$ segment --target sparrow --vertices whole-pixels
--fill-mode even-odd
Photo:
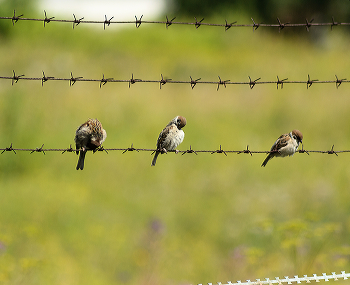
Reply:
[[[295,153],[298,148],[299,144],[302,143],[303,136],[301,132],[298,130],[294,130],[287,134],[282,134],[275,142],[272,146],[270,151],[271,151],[263,162],[261,166],[265,167],[268,161],[274,157],[280,157],[291,156]]]
[[[176,116],[175,118],[170,121],[167,125],[161,132],[157,140],[157,149],[154,156],[151,166],[155,166],[157,158],[160,153],[166,153],[171,150],[175,150],[178,145],[183,141],[185,135],[182,129],[186,124],[186,120],[184,117],[180,116]]]
[[[104,130],[100,121],[96,119],[90,119],[82,124],[76,131],[75,137],[76,149],[81,149],[76,169],[79,170],[79,169],[83,170],[84,166],[84,161],[87,150],[91,150],[96,151],[101,145],[105,140],[107,136],[106,131]],[[76,151],[77,155],[80,151]]]

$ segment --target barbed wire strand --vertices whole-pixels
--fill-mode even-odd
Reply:
[[[80,24],[100,24],[105,29],[112,24],[134,24],[138,29],[143,24],[160,24],[165,25],[167,29],[172,25],[186,25],[193,26],[197,29],[201,26],[224,27],[225,31],[231,28],[248,27],[253,28],[253,32],[260,27],[267,27],[278,28],[279,32],[285,28],[292,28],[305,27],[308,33],[311,27],[331,27],[331,31],[334,26],[350,26],[350,23],[344,22],[336,22],[332,16],[332,22],[324,22],[315,23],[313,18],[312,20],[305,19],[305,23],[291,23],[287,22],[283,24],[277,16],[277,23],[272,24],[260,23],[256,23],[252,17],[252,24],[237,24],[237,21],[231,22],[225,21],[225,23],[209,23],[203,22],[204,18],[198,21],[196,17],[194,22],[181,22],[173,21],[177,18],[175,17],[169,20],[168,16],[166,16],[166,21],[152,21],[142,20],[143,14],[139,19],[136,15],[134,21],[112,21],[114,16],[109,18],[106,14],[103,20],[84,20],[84,17],[78,18],[73,14],[73,19],[58,19],[54,17],[48,17],[45,9],[44,12],[45,18],[24,18],[24,14],[16,15],[16,11],[15,9],[12,17],[1,16],[0,19],[11,20],[13,25],[19,21],[32,21],[43,22],[44,28],[49,22],[66,23],[70,23],[73,25],[73,29]]]
[[[250,150],[248,144],[246,149],[240,150],[224,150],[220,144],[219,149],[213,150],[198,150],[192,149],[191,144],[188,150],[169,150],[168,152],[180,153],[183,155],[192,153],[197,155],[200,153],[220,154],[224,154],[226,157],[228,153],[234,153],[239,154],[243,153],[252,155],[255,154],[265,154],[279,152],[277,151],[258,151]],[[9,147],[4,148],[0,148],[1,154],[5,152],[13,152],[16,154],[17,151],[21,151],[33,153],[41,153],[45,154],[45,152],[57,152],[66,153],[80,151],[83,149],[74,149],[71,144],[69,148],[44,148],[44,144],[41,145],[41,147],[33,148],[14,148],[12,142]],[[153,153],[157,151],[164,153],[164,151],[162,150],[150,148],[135,148],[132,143],[131,146],[127,148],[104,148],[103,146],[93,151],[94,153],[98,151],[103,151],[107,153],[110,151],[122,151],[122,154],[132,151],[141,152],[149,152]],[[350,153],[350,150],[334,150],[334,146],[333,144],[330,150],[305,150],[302,144],[302,148],[296,151],[296,153],[305,153],[309,155],[310,153],[333,154],[337,156],[341,153]]]
[[[309,73],[307,79],[308,80],[288,80],[288,78],[280,80],[278,75],[277,80],[269,81],[259,81],[261,78],[253,80],[248,75],[249,81],[240,81],[222,80],[220,76],[218,76],[219,81],[201,81],[201,77],[194,80],[190,75],[190,80],[175,80],[164,78],[161,73],[161,80],[146,80],[134,78],[134,74],[132,74],[131,79],[123,79],[105,78],[104,73],[101,79],[88,79],[81,77],[74,77],[71,71],[71,78],[62,78],[50,76],[51,77],[46,76],[44,71],[42,71],[43,77],[27,77],[23,74],[18,76],[13,69],[13,76],[0,76],[0,80],[11,80],[11,84],[17,83],[21,80],[32,81],[41,81],[42,87],[46,81],[68,81],[71,87],[77,82],[95,82],[99,83],[100,88],[107,83],[128,83],[129,87],[136,83],[158,83],[161,89],[166,83],[175,84],[189,84],[192,89],[198,84],[209,84],[216,85],[218,91],[221,86],[234,85],[248,85],[252,90],[256,85],[263,84],[272,84],[277,86],[277,89],[282,89],[285,84],[302,84],[306,85],[307,89],[314,84],[335,84],[337,89],[343,83],[350,83],[350,80],[345,79],[339,79],[337,75],[335,75],[336,80],[325,80],[311,79]]]
[[[328,275],[326,273],[322,273],[322,276],[316,275],[318,274],[313,274],[313,276],[309,276],[305,275],[302,277],[298,277],[298,275],[294,276],[295,277],[289,278],[290,277],[286,276],[283,278],[275,277],[275,279],[264,278],[266,279],[264,280],[258,279],[255,281],[248,280],[245,282],[238,281],[235,283],[230,282],[226,283],[216,283],[219,285],[261,285],[284,284],[303,283],[301,282],[311,283],[311,281],[320,282],[322,281],[327,282],[331,280],[337,281],[342,280],[346,280],[350,277],[350,273],[346,273],[345,271],[341,271],[341,274],[337,274],[333,271],[332,274]],[[213,283],[208,283],[209,285],[213,285]],[[197,285],[201,285],[203,284],[199,284]]]

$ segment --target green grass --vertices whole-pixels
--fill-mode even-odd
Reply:
[[[122,154],[118,152],[87,154],[86,167],[81,173],[75,170],[76,154],[7,152],[0,156],[0,246],[0,284],[189,284],[270,278],[347,270],[350,264],[349,242],[350,218],[350,171],[348,155],[296,154],[293,158],[274,159],[264,168],[260,167],[265,155],[209,154],[161,155],[156,167],[150,167],[152,157],[146,152]],[[251,90],[246,86],[223,86],[217,91],[214,85],[198,85],[192,90],[189,85],[166,84],[161,89],[155,84],[134,84],[108,83],[100,89],[98,83],[77,83],[71,88],[67,82],[46,82],[42,88],[40,82],[20,81],[12,87],[10,81],[1,80],[0,85],[0,145],[29,148],[39,147],[44,143],[46,148],[65,148],[74,143],[75,129],[89,117],[100,119],[108,134],[104,147],[154,147],[160,130],[177,114],[187,117],[186,137],[179,149],[218,149],[221,143],[223,149],[244,150],[248,144],[251,150],[267,150],[280,134],[298,128],[304,133],[304,148],[327,150],[335,143],[335,149],[349,149],[350,134],[348,85],[313,85],[307,90],[305,85],[287,85],[278,90],[272,85],[257,85]],[[213,81],[220,76],[223,80],[244,81],[249,79],[275,80],[277,76],[291,80],[307,80],[307,73],[314,79],[349,78],[348,37],[338,28],[331,32],[325,28],[313,29],[302,37],[287,37],[272,30],[231,29],[227,31],[211,27],[192,27],[143,25],[138,29],[89,29],[82,25],[73,30],[69,25],[51,23],[44,29],[39,23],[19,22],[11,30],[10,36],[0,41],[1,76],[12,75],[12,70],[30,77],[40,77],[43,69],[47,76],[69,77],[70,73],[87,78],[130,78],[159,79],[160,75],[177,80],[198,79]]]

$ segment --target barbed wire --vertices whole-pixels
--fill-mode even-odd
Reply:
[[[280,79],[277,75],[277,80],[269,81],[259,81],[261,78],[253,80],[248,75],[249,81],[240,81],[222,80],[220,76],[218,76],[219,81],[201,81],[201,77],[195,80],[190,76],[190,80],[173,80],[168,78],[164,78],[162,73],[161,75],[161,79],[157,80],[146,80],[134,78],[134,74],[132,74],[131,79],[123,79],[105,78],[104,73],[101,79],[87,79],[80,76],[78,77],[74,77],[71,71],[71,78],[62,78],[50,76],[46,76],[44,71],[42,71],[43,77],[27,77],[23,74],[18,76],[13,69],[13,76],[0,76],[0,79],[7,80],[11,80],[12,86],[20,80],[35,81],[40,81],[42,86],[48,81],[68,81],[71,87],[77,82],[95,82],[99,83],[100,88],[107,83],[128,83],[129,87],[136,83],[158,83],[161,89],[166,83],[175,84],[189,84],[193,90],[197,84],[209,84],[216,85],[218,91],[221,86],[234,85],[248,85],[252,90],[255,85],[264,84],[272,84],[277,86],[277,88],[283,88],[284,84],[306,84],[307,89],[314,84],[324,84],[328,83],[335,84],[337,89],[343,83],[349,83],[350,80],[345,79],[339,79],[337,75],[335,75],[336,80],[325,80],[311,79],[309,73],[307,79],[308,80],[288,80],[288,78]]]
[[[345,271],[341,271],[341,274],[337,274],[333,271],[332,274],[328,275],[326,273],[322,273],[322,276],[316,275],[318,274],[313,274],[313,276],[310,276],[304,275],[304,277],[298,277],[298,275],[297,275],[292,278],[288,278],[290,277],[286,276],[283,278],[275,277],[275,279],[264,278],[267,280],[264,280],[258,279],[255,281],[248,280],[245,282],[238,281],[235,283],[229,282],[224,284],[222,283],[216,283],[219,285],[261,285],[265,284],[269,285],[276,284],[293,284],[293,282],[298,283],[304,282],[309,283],[312,281],[319,282],[323,281],[327,282],[331,280],[337,281],[342,279],[346,280],[350,277],[350,273],[346,273]],[[213,283],[208,283],[209,285],[213,285]],[[203,284],[199,284],[197,285],[201,285]]]
[[[139,19],[136,15],[134,21],[112,21],[114,16],[108,18],[106,14],[103,20],[84,20],[84,17],[78,18],[73,14],[73,19],[58,19],[54,17],[48,17],[46,11],[44,10],[45,18],[23,18],[24,14],[16,15],[16,11],[15,9],[12,17],[1,16],[0,19],[11,20],[13,25],[19,21],[32,21],[43,22],[44,28],[49,22],[66,23],[72,23],[73,29],[80,24],[96,24],[103,25],[104,29],[112,24],[134,24],[138,29],[143,24],[163,24],[167,28],[172,25],[185,25],[194,26],[197,30],[200,26],[223,27],[226,31],[231,28],[247,27],[251,27],[254,31],[260,27],[267,27],[278,28],[279,32],[285,28],[292,28],[305,27],[308,33],[311,27],[331,27],[331,31],[334,26],[350,26],[350,23],[344,22],[336,22],[332,16],[332,22],[323,22],[315,23],[313,18],[312,20],[305,19],[305,23],[291,23],[287,22],[283,24],[277,16],[277,23],[273,24],[257,23],[251,18],[253,24],[237,24],[237,21],[231,22],[225,21],[225,23],[209,23],[203,22],[204,18],[198,21],[196,16],[194,22],[175,22],[176,16],[169,20],[168,16],[166,16],[166,21],[150,21],[142,20],[143,14]]]
[[[191,144],[188,150],[170,150],[166,152],[181,153],[182,155],[187,154],[194,154],[198,155],[199,153],[222,154],[226,156],[230,153],[242,154],[242,153],[251,155],[256,154],[262,154],[275,153],[279,151],[270,151],[272,150],[264,151],[250,150],[248,144],[246,149],[240,150],[224,150],[220,144],[219,149],[213,150],[198,150],[192,149]],[[16,151],[21,151],[33,153],[41,153],[45,154],[45,152],[58,152],[65,153],[81,151],[83,149],[74,149],[71,144],[69,148],[44,148],[44,144],[41,145],[41,147],[33,148],[14,148],[12,142],[9,147],[4,148],[0,148],[1,154],[5,152],[14,152],[16,155]],[[100,147],[93,151],[94,153],[103,151],[107,153],[110,151],[122,151],[122,154],[133,151],[140,152],[149,152],[153,153],[157,151],[164,153],[164,150],[160,149],[146,148],[135,148],[132,143],[131,146],[126,148],[110,148]],[[333,154],[337,156],[341,153],[350,153],[350,150],[334,150],[334,146],[333,144],[330,150],[306,150],[302,144],[302,148],[296,151],[296,153],[306,153],[308,156],[310,153]]]

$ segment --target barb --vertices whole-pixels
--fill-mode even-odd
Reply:
[[[307,85],[307,90],[310,86],[311,87],[312,84],[319,81],[317,80],[319,79],[314,80],[310,80],[310,76],[308,73],[308,79],[306,83]]]
[[[195,24],[196,29],[197,29],[202,25],[202,21],[205,19],[203,18],[198,22],[196,17],[194,17],[196,21]]]
[[[66,149],[65,148],[62,152],[62,154],[66,152],[74,152],[74,148],[73,150],[72,145],[70,145],[70,147]],[[11,145],[12,147],[12,144]]]
[[[167,30],[169,26],[172,25],[172,24],[176,17],[173,17],[169,22],[168,16],[166,16],[166,20],[167,20],[165,24],[166,24],[166,26]]]
[[[111,17],[108,21],[107,18],[107,17],[105,14],[105,21],[103,23],[104,27],[104,31],[107,24],[108,27],[111,23],[111,21],[114,17],[115,16]]]
[[[277,20],[279,24],[279,34],[280,32],[280,31],[286,27],[289,23],[281,23],[280,19],[277,17]]]
[[[220,85],[223,85],[226,89],[226,83],[227,83],[231,80],[228,80],[222,81],[220,77],[221,76],[218,76],[219,80],[217,87],[217,92],[219,89]]]
[[[31,151],[30,154],[34,153],[35,152],[42,152],[45,156],[45,150],[43,148],[44,144],[41,144],[43,145],[39,148],[36,148]]]
[[[277,77],[277,90],[280,84],[281,85],[281,89],[283,89],[283,82],[289,79],[287,78],[280,80],[278,76]]]
[[[84,17],[83,17],[79,19],[76,19],[76,17],[74,13],[73,15],[74,18],[73,27],[74,30],[74,27],[79,25],[81,22],[82,19],[83,21]]]
[[[44,9],[45,18],[24,18],[22,14],[16,17],[15,9],[13,16],[1,16],[0,20],[11,20],[13,25],[19,21],[34,21],[43,22],[45,27],[47,23],[57,22],[58,23],[72,23],[73,29],[80,24],[103,24],[104,29],[112,24],[134,24],[138,29],[143,24],[162,24],[167,28],[171,25],[188,25],[193,26],[197,29],[201,26],[220,27],[224,28],[224,32],[232,28],[241,28],[248,27],[253,28],[253,32],[260,27],[271,28],[278,28],[279,33],[286,28],[300,28],[305,27],[308,32],[311,27],[330,27],[332,31],[334,26],[350,26],[350,23],[346,22],[335,22],[334,17],[332,17],[332,22],[322,22],[314,23],[312,18],[309,22],[306,18],[304,23],[284,23],[277,17],[277,23],[271,24],[257,23],[251,18],[253,24],[239,24],[235,21],[230,23],[225,18],[225,23],[205,23],[203,18],[199,21],[194,16],[195,22],[175,22],[175,16],[170,21],[167,15],[165,21],[152,21],[142,20],[143,15],[138,19],[136,15],[134,21],[112,21],[113,17],[108,19],[106,15],[104,21],[92,20],[84,20],[84,17],[77,19],[73,13],[74,19],[57,19],[53,17],[48,18],[45,10]]]
[[[189,75],[190,80],[173,80],[165,77],[161,74],[161,80],[151,80],[135,79],[133,73],[131,79],[123,79],[105,78],[104,73],[102,79],[88,79],[81,77],[73,77],[72,71],[70,73],[70,77],[64,78],[59,78],[53,76],[49,77],[45,75],[44,71],[42,71],[43,77],[26,77],[23,75],[16,75],[15,69],[12,76],[0,76],[0,80],[11,80],[11,84],[18,83],[19,80],[24,81],[41,81],[42,87],[46,81],[68,81],[72,87],[77,82],[98,82],[100,87],[100,88],[108,82],[115,83],[128,83],[129,88],[132,84],[139,83],[155,83],[159,84],[160,88],[167,83],[176,84],[189,84],[192,89],[199,84],[207,84],[216,85],[216,89],[218,90],[222,84],[225,88],[229,85],[248,85],[252,89],[259,84],[272,84],[277,86],[277,89],[283,88],[285,84],[306,84],[307,90],[314,84],[335,84],[337,89],[344,83],[350,83],[350,80],[344,79],[339,79],[337,75],[335,75],[335,79],[331,80],[321,80],[315,79],[311,80],[309,73],[306,81],[289,80],[286,78],[281,80],[277,75],[277,80],[269,81],[260,81],[260,77],[254,80],[248,75],[249,81],[233,81],[229,79],[223,80],[218,75],[219,81],[201,81],[201,77],[195,80]]]
[[[309,28],[311,27],[311,23],[315,20],[313,19],[312,18],[310,22],[306,19],[305,19],[306,23],[306,29],[309,33]]]
[[[133,144],[130,145],[132,146],[128,148],[123,151],[122,154],[123,154],[129,151],[137,151],[137,152],[141,151],[133,147]]]
[[[159,82],[160,86],[160,90],[163,84],[164,86],[167,82],[171,82],[172,79],[164,79],[163,74],[161,74],[161,78],[162,78]],[[148,81],[144,81],[142,82],[146,82]]]
[[[142,14],[139,20],[136,15],[135,17],[136,21],[135,20],[136,28],[139,28],[142,22],[142,18],[143,16]]]
[[[73,77],[73,73],[71,71],[71,77],[69,83],[70,81],[70,86],[73,86],[77,80],[84,78],[82,77]]]
[[[47,18],[47,14],[45,10],[44,9],[45,19],[43,20],[44,24],[44,28],[46,24],[46,23],[50,23],[51,21],[52,20],[56,17]]]
[[[237,23],[237,21],[231,22],[233,23],[228,24],[227,20],[225,18],[225,24],[226,22],[225,27],[225,31],[226,31],[232,27],[233,25],[233,24]]]
[[[223,150],[221,144],[219,150],[218,150],[211,152],[211,154],[218,153],[222,153],[226,155],[224,156],[227,156],[226,152]]]
[[[108,82],[112,81],[114,79],[112,78],[105,78],[103,73],[103,76],[101,80],[99,80],[100,82],[100,88]]]
[[[254,20],[253,19],[252,17],[251,19],[253,23],[252,27],[253,25],[253,32],[259,28],[260,26],[260,24],[256,24]]]
[[[15,82],[16,84],[20,78],[21,77],[25,76],[23,75],[16,76],[16,74],[14,70],[13,71],[12,86]]]
[[[12,144],[12,142],[10,146],[10,147],[3,149],[4,150],[0,153],[2,154],[6,151],[13,151],[16,155],[16,151],[13,149]]]
[[[253,153],[249,150],[249,145],[246,146],[248,147],[244,150],[237,153],[238,154],[245,153],[246,154],[250,154],[252,157]]]
[[[244,154],[249,154],[251,157],[254,154],[266,154],[276,152],[268,150],[266,151],[254,150],[250,150],[248,144],[245,149],[241,150],[224,150],[220,143],[219,149],[211,150],[197,150],[192,148],[191,144],[188,150],[170,150],[167,152],[181,153],[182,155],[189,154],[193,153],[197,155],[200,153],[219,154],[224,154],[226,157],[228,153]],[[15,148],[11,142],[10,147],[0,148],[1,154],[5,152],[13,152],[20,151],[33,153],[36,152],[41,152],[45,154],[45,152],[61,152],[61,153],[81,151],[83,149],[74,149],[71,144],[68,148],[44,148],[44,144],[41,145],[41,147],[33,148]],[[109,148],[101,147],[94,151],[106,151],[104,152],[113,151],[122,151],[122,154],[133,151],[138,152],[154,152],[158,149],[150,148],[135,148],[132,142],[131,147],[121,148]],[[334,154],[338,157],[338,154],[346,153],[350,153],[350,149],[348,150],[334,150],[334,144],[330,150],[305,150],[303,144],[301,149],[296,151],[299,153],[306,153],[308,156],[310,153],[327,154]]]
[[[49,80],[54,79],[54,77],[46,77],[44,71],[42,71],[43,75],[42,79],[41,77],[42,86],[45,84],[43,83]]]
[[[338,88],[344,80],[347,80],[345,79],[341,79],[339,80],[337,76],[338,75],[335,75],[336,79],[336,86],[337,90]]]
[[[20,19],[20,17],[25,16],[22,14],[18,16],[16,16],[16,10],[14,10],[14,13],[12,18],[11,18],[13,26],[14,26],[14,24],[18,22]]]
[[[334,17],[332,15],[332,19],[331,30],[333,30],[333,26],[336,26],[340,24],[334,21]]]
[[[192,90],[200,79],[201,81],[201,78],[195,80],[194,81],[190,75],[191,82],[190,80],[190,82]]]
[[[198,153],[199,151],[196,151],[192,149],[191,144],[189,150],[183,151],[182,154],[183,155],[187,153],[193,153],[197,155],[198,155]],[[207,151],[200,151],[202,152],[209,152]]]
[[[252,81],[250,76],[248,76],[249,78],[249,83],[250,89],[253,89],[255,85],[256,84],[258,83],[256,82],[262,78],[255,79],[254,81]],[[259,82],[259,84],[263,84],[263,82]],[[277,82],[277,86],[279,83],[280,82]]]
[[[305,150],[304,151],[304,146],[302,144],[302,149],[297,152],[302,153],[307,153],[305,154],[309,155],[309,152]]]
[[[132,73],[132,77],[129,81],[129,89],[131,85],[131,84],[135,84],[137,82],[142,82],[142,80],[140,79],[134,79],[133,75]]]

